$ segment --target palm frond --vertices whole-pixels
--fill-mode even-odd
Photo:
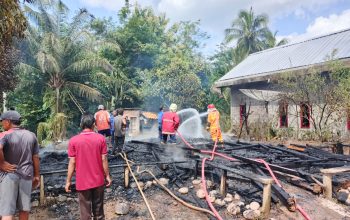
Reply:
[[[56,59],[50,54],[48,54],[42,51],[40,51],[37,55],[36,60],[37,58],[37,63],[43,73],[50,73],[48,74],[54,73],[58,73],[60,72],[60,68],[58,63]]]
[[[24,13],[28,18],[34,22],[34,23],[39,24],[41,23],[41,14],[38,12],[34,10],[27,5],[24,5],[23,8]]]
[[[286,38],[284,38],[280,40],[276,45],[277,46],[281,46],[289,43],[289,40]]]
[[[100,68],[108,72],[110,72],[113,70],[113,66],[111,65],[107,59],[101,58],[90,58],[88,59],[84,59],[73,63],[63,70],[62,73],[65,74],[69,72],[76,72],[91,71],[91,69],[96,68]]]
[[[92,101],[101,101],[102,99],[102,94],[96,89],[81,83],[75,82],[67,81],[65,85],[73,91],[77,91],[78,92],[80,96],[85,97]]]
[[[25,74],[36,73],[40,73],[41,71],[41,70],[31,65],[30,65],[23,63],[19,63],[16,67],[17,71],[19,71],[21,73]]]
[[[59,13],[63,15],[66,15],[69,11],[69,9],[67,5],[66,4],[65,5],[63,1],[59,0],[58,1],[56,4],[56,8]]]
[[[119,44],[111,42],[105,41],[101,41],[101,40],[99,41],[95,41],[94,45],[95,44],[98,47],[102,49],[106,49],[114,51],[118,53],[121,53],[121,49]]]

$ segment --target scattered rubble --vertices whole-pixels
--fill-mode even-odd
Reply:
[[[350,195],[348,190],[343,189],[339,190],[339,191],[337,195],[337,197],[339,201],[345,203],[349,198],[350,200]]]
[[[240,200],[241,198],[239,194],[235,193],[234,196],[234,200]]]
[[[212,203],[215,202],[216,198],[214,195],[210,195],[212,196],[209,195],[209,201]]]
[[[201,180],[197,179],[196,179],[192,181],[192,184],[195,185],[199,185],[201,182]]]
[[[57,199],[59,203],[60,202],[66,202],[67,201],[67,197],[62,195],[59,195]]]
[[[124,215],[128,214],[128,213],[130,209],[130,205],[128,203],[122,202],[117,202],[115,206],[115,213],[119,215]]]
[[[147,181],[144,188],[147,189],[145,188],[150,188],[152,186],[153,182],[151,181]]]
[[[224,200],[225,202],[229,203],[233,201],[233,198],[231,197],[225,197]]]
[[[169,181],[169,179],[165,178],[160,178],[159,181],[162,185],[168,185]]]
[[[32,202],[31,205],[33,207],[38,207],[39,205],[39,201],[36,200]]]
[[[207,188],[212,188],[214,185],[212,181],[208,180],[207,179],[206,184]]]
[[[224,200],[220,199],[216,199],[215,202],[216,205],[220,206],[224,206],[226,204]]]
[[[240,212],[240,208],[237,204],[233,203],[230,203],[227,207],[227,212],[232,215],[238,215]]]
[[[260,206],[260,204],[259,203],[254,201],[255,202],[251,202],[249,206],[251,210],[259,210]]]
[[[197,190],[196,194],[198,198],[202,199],[205,198],[205,193],[202,189],[198,189],[200,190]]]
[[[187,194],[189,191],[188,187],[183,187],[178,190],[181,194]]]
[[[245,218],[249,220],[252,220],[257,219],[260,215],[261,214],[259,210],[252,210],[250,209],[243,212],[244,219]]]

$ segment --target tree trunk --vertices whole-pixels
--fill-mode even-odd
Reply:
[[[7,103],[7,95],[4,91],[2,95],[3,95],[3,101],[2,99],[3,103],[3,112],[6,112],[7,110],[7,105],[6,107]]]
[[[56,113],[60,113],[61,112],[60,99],[60,88],[58,87],[55,88],[56,98]]]

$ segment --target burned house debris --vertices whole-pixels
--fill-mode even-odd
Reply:
[[[160,193],[170,195],[169,199],[179,203],[186,207],[199,211],[199,219],[207,219],[216,216],[209,209],[208,203],[203,200],[207,197],[223,219],[228,219],[233,217],[251,219],[276,217],[281,220],[288,212],[296,219],[314,219],[318,219],[318,216],[326,215],[335,216],[340,219],[342,215],[338,213],[329,214],[331,209],[321,205],[313,207],[319,195],[332,200],[337,198],[343,203],[350,204],[349,194],[350,160],[348,156],[333,153],[323,150],[318,147],[293,144],[288,146],[226,141],[223,148],[216,148],[213,161],[207,161],[204,167],[202,162],[204,158],[209,159],[213,152],[213,143],[206,139],[194,139],[186,140],[180,135],[180,139],[176,145],[160,145],[156,139],[142,140],[132,140],[126,144],[124,154],[109,157],[111,173],[116,181],[111,189],[107,190],[107,198],[122,198],[130,203],[141,203],[141,197],[138,192],[142,191],[147,200],[151,198],[153,194]],[[58,213],[68,211],[58,204],[74,203],[68,195],[62,194],[62,188],[67,160],[66,153],[43,153],[42,158],[42,180],[41,190],[36,195],[41,205],[48,205],[57,204],[53,210]],[[171,213],[161,214],[154,206],[150,205],[151,212],[159,219],[166,219],[177,213]],[[130,208],[129,214],[125,213],[133,218],[142,217],[146,219],[151,219],[149,212],[145,211],[142,216],[134,209]],[[279,207],[285,207],[285,212],[279,211]],[[345,210],[345,216],[349,216],[350,212]],[[350,146],[341,146],[345,149]],[[299,209],[301,214],[296,214]],[[53,161],[56,161],[53,169]],[[205,181],[203,185],[203,176]]]

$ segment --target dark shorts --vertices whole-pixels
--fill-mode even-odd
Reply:
[[[104,130],[99,130],[98,133],[107,137],[111,136],[111,132],[110,129],[106,129]]]
[[[0,183],[0,216],[7,216],[14,215],[17,209],[20,211],[30,211],[31,205],[32,180],[26,180],[22,178],[16,174],[12,173],[8,173],[5,177]]]

